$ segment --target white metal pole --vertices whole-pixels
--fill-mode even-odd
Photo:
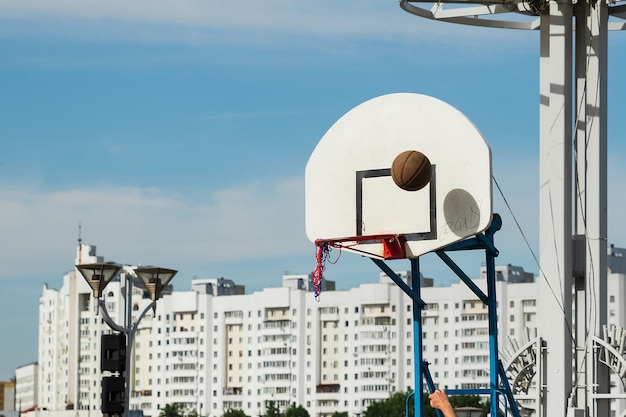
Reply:
[[[545,385],[540,387],[542,400],[539,417],[565,416],[567,401],[572,389],[572,346],[571,331],[572,269],[571,262],[572,234],[571,230],[572,210],[571,198],[572,136],[572,6],[570,2],[559,3],[553,0],[549,4],[549,13],[541,15],[540,44],[540,202],[539,225],[540,239],[539,317],[545,317],[540,322],[540,336],[546,342]]]
[[[587,22],[589,6],[586,0],[575,4],[575,62],[574,66],[576,79],[574,100],[575,122],[575,136],[574,141],[575,159],[573,186],[574,198],[574,232],[576,236],[575,242],[574,263],[577,267],[573,277],[575,289],[574,307],[575,321],[574,335],[575,341],[575,396],[570,400],[569,405],[574,408],[583,410],[587,408],[587,388],[590,376],[586,371],[587,347],[587,314],[586,310],[587,296],[585,254],[587,253],[586,246],[586,231],[584,225],[584,218],[586,217],[585,190],[586,185],[585,176],[587,165],[584,157],[587,137],[586,130],[587,125],[586,112],[587,61],[586,60],[588,39]]]
[[[585,56],[587,65],[585,104],[586,129],[585,154],[577,156],[581,162],[586,162],[585,191],[585,225],[587,240],[586,273],[586,292],[588,339],[586,355],[587,400],[593,416],[609,416],[609,400],[592,401],[594,392],[604,393],[609,392],[609,375],[608,368],[598,362],[592,348],[592,336],[601,336],[602,329],[607,322],[607,193],[607,74],[608,6],[603,0],[591,5],[587,22],[589,40]]]

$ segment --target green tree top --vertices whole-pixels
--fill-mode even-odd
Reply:
[[[243,410],[237,409],[228,409],[223,415],[223,417],[248,417]]]
[[[408,404],[409,414],[406,416],[407,398],[412,392],[394,392],[388,399],[371,403],[364,413],[364,417],[412,417],[414,416],[414,398],[410,399]],[[474,395],[454,395],[449,397],[450,401],[454,408],[465,406],[470,406],[482,408],[488,410],[488,401],[482,404],[480,396]],[[430,406],[430,402],[428,397],[428,393],[424,393],[422,397],[424,417],[437,417],[435,410]]]
[[[305,408],[300,405],[296,407],[292,405],[287,409],[285,413],[285,417],[310,417],[309,413]]]
[[[170,404],[166,404],[164,408],[160,410],[159,417],[184,417],[184,408],[182,404],[178,403],[174,403]]]
[[[280,417],[280,414],[279,410],[274,401],[269,401],[267,404],[266,411],[264,417]]]
[[[159,417],[198,417],[198,412],[194,409],[187,411],[184,405],[180,403],[172,403],[170,404],[166,404],[164,408],[159,412]]]

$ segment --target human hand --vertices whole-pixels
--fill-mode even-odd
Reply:
[[[446,417],[454,417],[455,415],[453,408],[444,390],[440,390],[438,389],[429,395],[430,405],[432,407],[441,410]]]

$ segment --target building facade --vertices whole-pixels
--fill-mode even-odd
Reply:
[[[15,406],[17,411],[21,411],[34,410],[38,403],[37,396],[38,390],[38,364],[36,363],[27,364],[16,369],[15,374],[16,379],[15,386]]]
[[[0,381],[0,410],[15,411],[15,379],[10,381]]]
[[[220,417],[229,409],[240,409],[250,416],[263,416],[271,400],[283,411],[291,405],[302,405],[314,417],[328,417],[338,410],[359,417],[372,402],[388,398],[392,392],[412,390],[415,386],[412,300],[389,278],[381,272],[379,283],[367,283],[345,291],[335,291],[332,281],[327,283],[318,300],[313,296],[310,275],[285,275],[281,286],[245,294],[243,287],[224,279],[199,279],[191,281],[191,289],[164,295],[140,323],[131,355],[131,409],[143,411],[145,416],[156,417],[166,404],[179,403],[203,416]],[[105,374],[100,371],[100,336],[110,330],[96,309],[91,290],[73,270],[66,275],[60,290],[43,289],[40,305],[39,386],[39,408],[54,410],[68,409],[100,411],[100,381]],[[421,297],[427,304],[423,312],[423,353],[436,385],[451,388],[475,388],[488,386],[488,320],[486,307],[466,285],[459,283],[435,288],[432,279],[422,279]],[[538,287],[532,276],[518,266],[497,266],[497,283],[499,346],[501,351],[513,340],[523,340],[536,336]],[[616,323],[625,323],[626,312],[619,300],[624,288],[624,275],[612,272],[609,276],[609,317]],[[115,280],[108,285],[103,296],[109,314],[117,321],[123,318],[123,280]],[[138,285],[133,292],[133,315],[139,314],[149,302]],[[79,251],[84,263],[103,261],[91,246],[84,245]],[[484,267],[474,283],[485,291],[486,277]],[[408,283],[411,273],[399,272],[399,276]],[[124,267],[123,274],[132,274],[132,268]]]

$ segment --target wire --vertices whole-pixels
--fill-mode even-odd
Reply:
[[[566,314],[563,306],[562,301],[557,295],[542,269],[538,259],[531,247],[525,234],[520,224],[507,199],[497,181],[495,177],[492,174],[492,179],[504,201],[506,206],[514,221],[536,264],[540,271],[540,276],[544,279],[563,314],[566,318]],[[572,330],[570,324],[571,323],[567,323],[567,328],[571,338],[573,339]]]

